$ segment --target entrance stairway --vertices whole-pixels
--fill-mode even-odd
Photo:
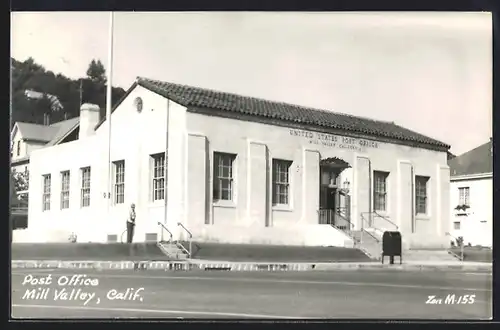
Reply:
[[[183,247],[181,243],[177,242],[160,241],[157,244],[164,254],[168,256],[169,258],[177,260],[187,260],[189,257],[189,251],[188,251]]]
[[[403,260],[414,261],[457,261],[460,257],[450,253],[448,250],[421,250],[405,249],[403,252]]]
[[[368,256],[372,259],[381,260],[382,246],[381,239],[377,237],[377,235],[364,230],[351,230],[349,236],[353,239],[355,247],[361,250]]]
[[[165,241],[166,240],[160,240],[157,244],[161,251],[171,259],[180,260],[186,260],[191,258],[192,251],[191,246],[192,234],[184,225],[179,222],[177,226],[183,229],[187,233],[189,240],[189,250],[184,247],[181,242],[173,241],[173,235],[171,231],[162,223],[158,222],[163,234],[164,230],[169,236],[169,240]]]
[[[382,237],[384,230],[376,228],[367,221],[368,216],[366,214],[362,214],[361,218],[365,226],[365,227],[360,230],[352,230],[344,229],[345,226],[334,226],[338,229],[341,230],[354,241],[354,246],[364,252],[369,258],[376,260],[381,260],[382,256]],[[413,249],[404,248],[404,243],[402,252],[404,261],[455,261],[460,260],[460,256],[445,249],[437,250]],[[372,217],[375,216],[380,217],[391,223],[390,224],[395,228],[392,230],[398,230],[398,226],[373,211]],[[353,226],[349,226],[350,229]]]

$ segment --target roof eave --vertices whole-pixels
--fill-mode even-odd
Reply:
[[[79,121],[73,125],[68,131],[59,138],[57,140],[51,141],[48,143],[52,146],[59,144],[64,139],[78,128],[80,123]]]
[[[347,131],[315,125],[300,123],[293,121],[286,120],[275,118],[237,113],[230,112],[216,109],[212,109],[197,107],[187,107],[188,112],[212,116],[241,120],[252,121],[261,123],[294,128],[314,131],[331,134],[348,136],[358,138],[376,138],[382,142],[397,144],[436,151],[444,152],[448,151],[450,147],[447,145],[429,144],[403,139],[395,139],[383,136],[362,133],[353,131]]]
[[[11,133],[11,140],[13,140],[15,135],[17,132],[18,130],[20,133],[19,127],[17,122],[16,122],[13,127]]]
[[[488,172],[484,173],[476,173],[470,174],[452,175],[450,176],[450,180],[453,181],[472,180],[477,179],[483,179],[493,177],[493,172]]]
[[[403,145],[417,146],[438,151],[445,152],[449,151],[451,146],[440,141],[432,139],[428,137],[427,138],[435,142],[425,143],[408,139],[400,139],[381,136],[383,135],[368,134],[379,139],[383,138],[387,139],[393,143],[396,141],[400,141]],[[184,102],[170,95],[141,77],[137,77],[135,82],[119,103],[130,93],[131,89],[137,85],[173,101],[185,107],[192,112],[197,112],[193,109],[203,109],[198,107],[194,108],[189,106],[189,102]],[[232,115],[248,117],[253,118],[260,118],[270,122],[277,119],[268,117],[245,114],[232,114],[230,115],[228,111],[224,111],[222,115],[217,116],[228,117]],[[332,130],[329,128],[323,127],[316,125],[309,125],[321,130]],[[297,122],[280,118],[280,121],[293,124],[297,124]],[[362,135],[366,133],[354,131],[353,133]],[[210,108],[210,113],[204,113],[209,115],[214,111]],[[216,109],[220,114],[223,110]],[[99,126],[102,122],[98,124]]]
[[[138,85],[138,81],[136,80],[115,105],[111,110],[111,114],[115,111],[118,106],[120,106],[123,101],[127,98],[134,88]],[[102,118],[95,127],[94,130],[96,131],[106,120],[106,118]]]
[[[38,138],[39,139],[35,138],[23,138],[22,141],[29,142],[35,142],[42,143],[46,144],[50,142],[51,140],[44,139]]]
[[[28,163],[30,158],[28,157],[30,156],[26,156],[15,160],[11,160],[11,166],[18,165],[26,163]]]

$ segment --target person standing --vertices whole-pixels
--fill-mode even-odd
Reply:
[[[130,209],[129,215],[127,221],[127,243],[132,243],[133,239],[135,225],[136,215],[135,209],[135,205],[136,204],[132,203]]]

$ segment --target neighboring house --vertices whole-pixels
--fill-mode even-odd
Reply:
[[[29,176],[29,164],[31,152],[38,149],[59,144],[77,139],[77,133],[67,134],[73,132],[78,125],[79,121],[79,117],[78,117],[48,125],[43,125],[20,122],[15,123],[11,133],[11,169],[15,176],[22,175]]]
[[[32,241],[66,241],[72,232],[83,242],[120,241],[131,202],[136,205],[137,220],[135,241],[167,239],[170,231],[174,240],[186,239],[186,233],[181,224],[193,234],[193,240],[204,242],[323,246],[352,246],[351,230],[400,230],[406,245],[413,247],[445,247],[449,241],[446,235],[450,228],[448,145],[390,122],[369,119],[301,106],[142,78],[138,78],[113,110],[111,136],[109,141],[108,121],[99,121],[99,106],[82,105],[79,123],[70,134],[78,134],[78,140],[37,150],[31,154],[29,218],[30,226],[26,235]],[[168,233],[158,223],[169,229]]]
[[[25,95],[28,99],[32,99],[39,100],[45,97],[50,101],[51,106],[51,110],[54,112],[62,110],[64,108],[59,99],[57,96],[51,94],[38,92],[31,90],[25,90]]]
[[[464,237],[464,244],[487,246],[492,247],[493,209],[493,146],[490,138],[490,141],[449,161],[450,171],[450,199],[452,230],[451,233],[454,237]]]

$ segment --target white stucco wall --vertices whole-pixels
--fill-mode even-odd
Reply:
[[[108,214],[107,201],[104,197],[107,187],[107,122],[101,125],[94,136],[33,152],[31,156],[29,222],[29,230],[48,233],[44,235],[54,242],[54,232],[59,232],[59,239],[65,240],[71,231],[78,233],[78,241],[107,241],[109,235],[117,235],[119,241],[124,230],[130,204],[136,203],[137,220],[135,240],[143,242],[146,233],[159,233],[158,221],[164,222],[165,216],[164,201],[153,203],[150,199],[150,155],[166,151],[166,125],[167,103],[166,99],[141,87],[136,87],[112,114],[111,161],[125,160],[125,203],[111,206]],[[169,202],[172,206],[169,210],[168,218],[173,222],[181,221],[184,215],[182,175],[184,156],[185,108],[170,102],[170,114],[169,185]],[[91,166],[91,206],[80,208],[80,168]],[[70,207],[64,210],[60,210],[61,171],[70,170],[71,180]],[[51,210],[42,212],[42,175],[49,173],[52,177],[51,198]],[[133,104],[136,97],[143,98],[143,109],[139,114]],[[177,226],[171,225],[171,231],[177,230]]]
[[[11,144],[12,148],[11,153],[11,167],[13,171],[19,172],[29,171],[29,158],[28,158],[33,151],[43,148],[46,144],[41,142],[27,141],[23,140],[23,138],[19,130],[16,127],[14,130],[14,134],[11,140]],[[18,142],[20,145],[20,152],[18,156],[17,152],[17,146]]]
[[[352,168],[342,172],[341,183],[347,178],[351,183],[351,218],[357,228],[361,227],[360,214],[370,203],[365,197],[373,185],[373,175],[369,181],[368,173],[377,170],[390,172],[388,179],[388,209],[385,215],[396,224],[409,244],[428,246],[448,242],[443,233],[449,231],[449,172],[446,163],[446,153],[381,142],[375,147],[365,147],[358,150],[337,147],[343,139],[340,135],[336,146],[305,136],[299,136],[288,128],[189,113],[183,107],[141,87],[136,87],[112,114],[111,161],[125,160],[125,203],[107,208],[108,201],[104,197],[107,187],[107,123],[102,124],[94,135],[85,139],[35,151],[31,154],[30,179],[29,231],[40,240],[66,240],[71,232],[78,233],[78,241],[106,242],[109,235],[116,235],[119,241],[124,230],[130,203],[135,203],[137,213],[135,241],[144,241],[146,234],[163,234],[157,222],[162,222],[173,233],[174,239],[186,239],[185,233],[176,223],[183,223],[194,235],[195,239],[220,242],[344,246],[351,244],[345,235],[331,227],[318,225],[319,187],[319,159],[338,156],[351,164]],[[235,202],[231,205],[214,204],[212,198],[213,151],[227,152],[237,154],[235,166]],[[291,208],[275,208],[271,207],[270,180],[266,166],[273,158],[292,160],[291,179]],[[151,202],[150,155],[166,151],[168,113],[168,207],[165,215],[165,201]],[[430,177],[428,184],[428,213],[413,218],[411,192],[413,177],[411,173]],[[87,208],[80,208],[80,168],[91,166],[91,205]],[[60,210],[61,171],[71,170],[70,208],[65,210]],[[42,212],[42,174],[52,174],[51,211]],[[143,99],[143,109],[139,114],[133,104],[136,97]],[[392,227],[379,219],[378,227]],[[351,144],[356,145],[359,141],[354,139]]]
[[[34,151],[45,147],[45,143],[41,143],[29,141],[25,141],[24,143],[25,143],[26,156],[28,156]]]
[[[11,139],[11,148],[12,160],[16,160],[20,158],[22,158],[27,155],[27,149],[22,136],[19,130],[15,128],[15,130],[16,130],[14,135]],[[19,142],[20,144],[20,152],[18,155],[17,151],[17,147]]]
[[[451,178],[450,191],[450,206],[451,234],[455,237],[463,236],[465,244],[469,243],[473,245],[492,246],[493,230],[493,184],[491,176],[486,176],[482,178]],[[458,212],[463,213],[467,215],[458,215],[455,208],[459,203],[459,187],[469,187],[469,196],[470,208],[465,212]],[[454,222],[460,222],[460,230],[454,229]]]
[[[11,152],[12,154],[12,161],[20,159],[30,155],[34,150],[42,149],[45,145],[45,143],[41,142],[29,141],[25,141],[22,135],[18,129],[15,129],[14,135],[11,140],[11,144],[12,148]],[[18,156],[17,152],[17,146],[20,142],[20,152]]]
[[[264,231],[268,222],[268,233],[283,228],[276,236],[283,235],[292,227],[296,230],[288,237],[300,236],[305,227],[317,224],[317,213],[319,202],[319,158],[339,157],[351,164],[352,169],[343,173],[342,182],[348,177],[351,184],[352,221],[358,229],[361,225],[359,214],[364,206],[360,204],[360,190],[369,191],[373,185],[373,176],[362,177],[359,170],[363,168],[359,163],[366,160],[372,171],[376,170],[390,172],[388,179],[388,208],[384,215],[397,225],[407,243],[412,246],[442,246],[446,244],[445,234],[449,228],[449,209],[448,205],[449,183],[446,153],[399,145],[378,142],[378,147],[355,150],[339,147],[340,142],[335,146],[324,144],[308,132],[298,136],[288,128],[197,114],[188,113],[187,125],[191,143],[189,147],[190,162],[198,162],[201,155],[206,154],[210,168],[199,175],[190,169],[191,182],[188,189],[195,188],[206,173],[213,173],[213,151],[236,154],[235,201],[231,206],[212,202],[210,194],[211,188],[205,190],[207,194],[199,194],[195,199],[208,198],[208,219],[188,217],[188,226],[203,240],[241,242],[256,241],[255,237],[247,233],[255,228]],[[291,200],[289,209],[273,208],[270,204],[270,187],[264,189],[257,183],[266,182],[265,169],[254,173],[254,166],[263,166],[255,160],[260,157],[267,158],[270,165],[273,158],[292,160],[291,179]],[[413,174],[430,177],[428,184],[428,212],[412,219],[411,206],[413,202],[410,195],[406,200],[402,198],[401,189],[408,189],[411,193],[412,175],[401,170],[401,164],[408,164],[413,170]],[[260,189],[261,194],[267,195],[268,219],[258,222],[251,216],[262,197],[254,189]],[[378,226],[390,230],[395,228],[378,218]],[[199,152],[192,151],[191,145],[200,148]],[[259,151],[257,144],[266,147]],[[304,239],[295,244],[306,244]],[[206,143],[194,141],[202,138]],[[197,171],[204,171],[201,166]],[[264,208],[261,213],[265,215]]]

